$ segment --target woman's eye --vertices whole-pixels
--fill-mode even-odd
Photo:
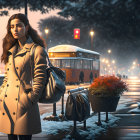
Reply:
[[[17,27],[23,27],[23,25],[22,24],[18,24]]]
[[[17,27],[21,28],[24,26],[22,24],[18,24],[16,25],[11,25],[10,27],[12,30],[15,26],[16,27],[19,28]]]

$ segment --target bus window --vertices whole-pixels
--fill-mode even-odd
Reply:
[[[52,64],[53,65],[56,67],[60,67],[60,60],[58,59],[52,59],[50,60]]]
[[[90,70],[93,70],[93,61],[90,61]]]
[[[75,64],[74,66],[75,60],[72,60],[71,58],[70,62],[70,66],[71,68],[75,68]]]
[[[91,68],[91,64],[89,60],[87,60],[87,69],[90,69]]]
[[[95,60],[97,61],[94,61],[94,65],[93,66],[94,70],[99,70],[99,61]]]
[[[75,60],[75,68],[78,69],[82,69],[82,67],[83,61],[81,60]]]
[[[65,59],[63,59],[62,62],[62,67],[66,68],[70,68],[70,58],[69,60]]]
[[[90,69],[90,61],[88,60],[83,60],[83,68],[86,69]]]
[[[87,69],[87,64],[86,60],[83,60],[83,69]]]

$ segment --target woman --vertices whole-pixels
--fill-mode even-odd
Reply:
[[[17,140],[19,136],[19,140],[31,140],[32,134],[41,133],[41,126],[39,110],[37,103],[42,92],[46,79],[46,75],[45,73],[47,64],[46,59],[47,56],[44,48],[46,43],[42,40],[39,36],[35,30],[31,27],[27,18],[24,14],[18,13],[20,14],[15,14],[11,16],[8,22],[7,29],[7,33],[3,41],[3,53],[1,59],[5,64],[6,69],[5,76],[3,83],[0,89],[0,132],[8,134],[8,140]],[[31,51],[34,46],[37,46],[33,55],[34,59],[34,66],[31,66]],[[33,77],[33,87],[31,82]]]

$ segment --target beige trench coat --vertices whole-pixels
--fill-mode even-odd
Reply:
[[[39,108],[37,103],[44,87],[44,84],[46,80],[46,75],[45,73],[47,64],[46,59],[46,53],[44,48],[40,46],[37,46],[35,50],[34,57],[34,70],[34,74],[31,74],[31,70],[30,61],[30,51],[33,46],[34,48],[34,43],[31,38],[29,38],[21,51],[19,51],[14,57],[14,53],[16,49],[16,46],[13,46],[9,51],[9,59],[7,64],[6,65],[5,79],[0,89],[0,132],[6,133],[7,134],[28,135],[39,133],[41,132],[41,124],[40,117]],[[20,81],[22,81],[25,85],[26,89],[33,88],[32,92],[25,93],[23,86]],[[31,82],[32,78],[31,75],[34,75],[33,82],[33,87],[31,86]],[[19,75],[20,80],[18,78]]]

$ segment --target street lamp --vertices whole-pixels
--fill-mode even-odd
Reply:
[[[136,65],[136,62],[134,60],[133,65]]]
[[[47,34],[49,33],[49,29],[47,27],[45,30],[46,35]]]
[[[108,51],[109,55],[111,52],[110,48]]]
[[[108,52],[108,56],[110,62],[111,60],[111,54],[112,52],[109,48],[107,52]]]
[[[93,46],[93,41],[94,31],[92,30],[90,31],[91,41],[91,51]]]
[[[112,63],[115,64],[115,60],[112,60]]]
[[[48,37],[49,29],[47,28],[45,29],[46,39],[47,40],[46,43],[48,41]],[[48,52],[48,48],[47,46],[47,50]]]

